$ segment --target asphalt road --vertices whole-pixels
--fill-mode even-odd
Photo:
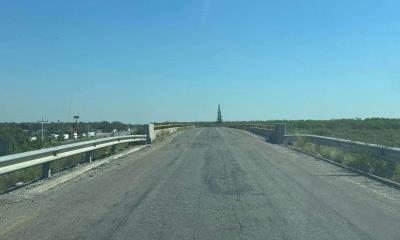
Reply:
[[[400,239],[400,192],[322,161],[300,154],[281,146],[271,145],[244,131],[225,128],[188,129],[168,141],[127,156],[90,172],[72,181],[40,195],[23,194],[25,189],[0,197],[0,239],[200,239],[353,239]]]

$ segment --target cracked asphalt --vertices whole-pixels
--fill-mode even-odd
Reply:
[[[400,239],[400,191],[394,189],[314,158],[293,151],[282,146],[272,145],[249,133],[240,130],[225,128],[198,128],[187,130],[175,135],[167,141],[126,156],[111,163],[91,171],[74,180],[39,195],[24,194],[28,189],[23,189],[0,196],[0,239],[211,239],[360,239]]]

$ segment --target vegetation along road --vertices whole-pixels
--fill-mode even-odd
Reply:
[[[269,144],[245,131],[220,127],[191,129],[177,134],[172,138],[98,168],[72,181],[40,194],[30,194],[26,188],[0,197],[0,239],[218,239],[391,239],[400,239],[400,191],[391,188],[322,161],[295,152],[282,146]]]

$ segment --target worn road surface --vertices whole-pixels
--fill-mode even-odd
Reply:
[[[72,181],[40,194],[24,194],[29,188],[0,196],[0,239],[97,239],[297,239],[364,239],[394,240],[400,238],[400,191],[390,188],[327,163],[295,152],[282,146],[272,145],[244,131],[225,128],[198,128],[179,133],[170,139],[91,171]]]

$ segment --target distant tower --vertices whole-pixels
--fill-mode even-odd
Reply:
[[[218,105],[217,118],[217,123],[220,124],[223,122],[222,117],[220,106],[220,104]]]

